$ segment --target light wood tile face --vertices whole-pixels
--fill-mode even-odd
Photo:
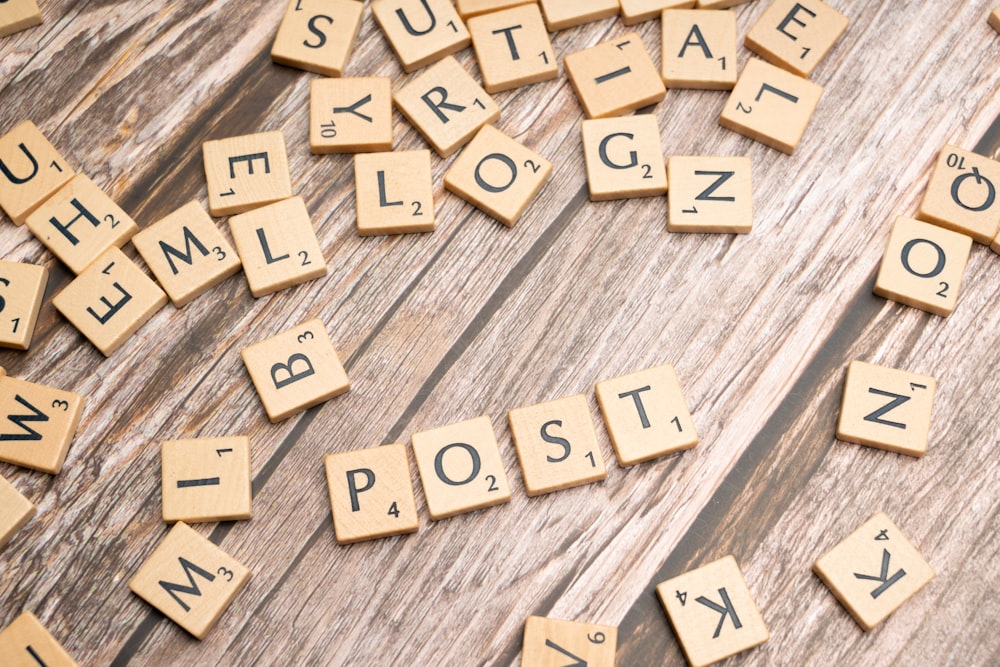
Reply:
[[[16,225],[22,225],[28,216],[51,195],[72,179],[75,172],[31,121],[23,121],[0,138],[0,206]],[[0,17],[5,9],[17,4],[17,0],[9,0],[7,4],[0,5]]]
[[[328,76],[340,76],[345,69],[361,24],[363,3],[355,0],[291,0],[278,30],[271,52],[272,60],[277,63]]]
[[[619,5],[617,0],[539,0],[545,19],[548,30],[552,32],[615,16],[619,13]]]
[[[972,245],[972,238],[934,225],[899,215],[893,227],[874,287],[874,294],[941,316],[947,316],[954,310]]]
[[[430,151],[426,150],[357,154],[354,159],[358,232],[362,236],[434,231],[435,226],[435,215]]]
[[[969,236],[979,243],[990,244],[1000,228],[1000,201],[997,196],[1000,185],[1000,163],[980,155],[946,144],[940,154],[924,195],[917,218]]]
[[[404,444],[391,444],[373,448],[328,455],[324,460],[337,543],[344,544],[402,534],[417,532],[419,524],[406,448]]]
[[[27,217],[26,224],[33,234],[57,257],[76,274],[80,274],[107,249],[124,245],[138,230],[136,223],[92,181],[83,174],[78,174]]]
[[[719,118],[720,125],[788,154],[794,152],[804,134],[823,92],[823,87],[757,59],[751,58],[747,63]]]
[[[523,4],[537,4],[537,0],[456,0],[455,5],[458,12],[461,17],[466,20],[470,17],[499,11]]]
[[[157,284],[117,247],[111,247],[53,298],[53,305],[65,317],[105,355],[109,356],[158,311],[167,303],[167,297]]]
[[[5,0],[0,6],[0,38],[40,24],[43,22],[36,0]]]
[[[662,15],[662,78],[668,88],[731,90],[735,86],[738,74],[736,19],[735,13],[727,10],[677,10],[665,10]]]
[[[564,667],[569,664],[591,667],[614,667],[617,642],[617,627],[555,619],[535,616],[528,616],[525,623],[521,660],[522,667]]]
[[[878,513],[815,562],[813,569],[862,628],[867,631],[875,627],[935,577],[935,573],[919,552],[884,513]]]
[[[242,212],[292,196],[289,170],[284,138],[280,130],[204,142],[202,149],[207,182],[210,213],[214,216],[224,216]]]
[[[690,664],[694,667],[700,667],[711,664],[764,643],[769,639],[769,632],[745,582],[739,567],[731,555],[661,583],[655,588]]]
[[[445,175],[444,184],[447,189],[509,227],[515,224],[546,182],[552,171],[552,165],[550,161],[491,126],[483,127],[474,139],[459,156]]]
[[[372,13],[400,62],[405,72],[411,72],[437,61],[470,45],[470,35],[452,3],[447,0],[374,0],[371,5]]]
[[[240,354],[271,422],[279,422],[349,390],[350,383],[322,321],[313,319],[268,339],[244,348]]]
[[[623,115],[629,112],[661,101],[665,95],[664,84],[638,33],[631,32],[617,38],[566,56],[564,60],[565,69],[578,99],[588,118],[600,118]]]
[[[668,163],[668,230],[672,232],[729,233],[750,233],[753,221],[752,182],[751,159],[745,157],[671,156]]]
[[[175,306],[179,308],[241,270],[240,258],[215,223],[198,202],[192,201],[136,234],[132,240],[137,250]]]
[[[453,57],[448,56],[406,84],[394,94],[394,100],[400,111],[421,134],[442,158],[449,156],[473,137],[483,125],[494,122],[500,117],[500,109],[494,101]]]
[[[196,638],[203,639],[250,578],[250,570],[184,523],[178,521],[129,582],[129,588],[137,595],[156,608]]]
[[[302,197],[295,197],[229,218],[230,229],[252,295],[257,298],[327,275],[327,266],[306,207]]]
[[[313,79],[310,84],[310,142],[311,152],[316,154],[390,151],[393,145],[391,80],[387,77],[361,77],[340,79]]]
[[[586,397],[581,394],[508,411],[508,418],[528,497],[603,480],[606,476],[605,460],[600,450]]]
[[[700,9],[722,9],[746,3],[751,0],[697,0],[696,7]]]
[[[512,496],[491,421],[487,415],[470,420],[413,434],[411,439],[415,458],[423,487],[429,513],[432,519],[438,520],[459,514],[508,502]]]
[[[0,656],[5,667],[76,667],[77,663],[71,657],[41,623],[37,617],[29,611],[24,611],[0,633]]]
[[[799,76],[808,77],[850,24],[848,18],[820,0],[774,0],[748,32],[745,39],[745,46],[772,63]]]
[[[588,120],[582,120],[581,129],[584,155],[590,200],[599,201],[662,195],[667,191],[667,177],[661,145],[660,133],[656,118],[651,115],[646,114],[629,117]]]
[[[469,19],[468,25],[485,88],[489,94],[555,78],[558,74],[558,64],[538,5],[533,2]]]
[[[36,507],[0,474],[0,550],[4,547],[12,538],[36,513]],[[0,656],[4,655],[0,650]]]
[[[77,394],[5,376],[0,381],[0,460],[24,467],[52,474],[60,472],[83,413],[84,398]]]
[[[696,0],[619,0],[623,25],[629,26],[661,17],[663,10],[693,8]]]
[[[992,10],[989,16],[988,21],[989,25],[995,29],[996,31],[1000,32],[1000,7]]]
[[[48,278],[48,271],[45,267],[32,264],[0,260],[0,347],[24,350],[29,348]]]
[[[184,521],[189,523],[249,519],[252,515],[250,445],[249,438],[240,437],[204,438],[164,441],[161,446],[162,482],[162,508],[163,520],[168,523]]]

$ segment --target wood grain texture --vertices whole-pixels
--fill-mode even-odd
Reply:
[[[0,351],[0,364],[13,376],[84,394],[88,405],[61,475],[53,477],[0,464],[0,470],[40,512],[0,553],[0,627],[30,609],[81,665],[319,664],[517,665],[525,617],[535,615],[619,626],[618,665],[684,664],[654,589],[657,583],[732,553],[771,631],[771,641],[725,664],[996,664],[1000,659],[1000,597],[1000,461],[995,453],[1000,397],[996,254],[974,246],[956,311],[946,320],[873,296],[871,290],[893,218],[915,213],[939,150],[946,142],[994,157],[1000,149],[1000,41],[985,21],[991,4],[983,0],[926,3],[835,0],[852,25],[810,77],[826,90],[795,156],[786,156],[717,126],[725,92],[671,90],[656,108],[665,155],[749,155],[753,162],[755,226],[748,236],[667,234],[665,197],[589,203],[580,140],[581,110],[565,77],[499,94],[499,129],[554,162],[552,177],[514,229],[507,229],[441,188],[453,159],[432,158],[438,225],[433,234],[362,238],[356,234],[351,156],[312,156],[308,140],[310,74],[273,64],[269,52],[285,3],[49,1],[42,26],[0,40],[0,133],[30,117],[72,166],[105,190],[143,228],[190,200],[207,201],[200,145],[207,140],[280,129],[287,143],[293,193],[304,197],[330,270],[328,276],[255,301],[238,274],[179,311],[169,304],[106,360],[50,304],[72,277],[25,229],[0,220],[0,259],[41,263],[52,272],[30,351]],[[193,527],[252,570],[253,578],[201,643],[127,591],[127,582],[168,531],[160,516],[159,445],[165,439],[246,435],[253,441],[253,520]],[[335,542],[322,456],[394,442],[481,414],[490,414],[513,491],[510,504],[431,523],[419,486],[420,533],[345,546]],[[625,470],[612,463],[604,482],[527,499],[504,415],[508,409],[583,392],[599,424],[592,383],[663,363],[675,365],[700,436],[697,448]],[[810,570],[811,563],[877,510],[889,514],[938,573],[936,579],[872,632],[864,634]],[[931,375],[938,381],[928,453],[920,460],[834,440],[845,369],[854,358]],[[352,381],[351,392],[275,426],[269,423],[238,355],[241,348],[313,317],[322,317]],[[346,75],[391,76],[395,90],[407,80],[367,8]],[[555,33],[552,46],[559,58],[628,32],[617,18]],[[397,112],[396,149],[428,147]],[[770,3],[736,5],[740,39]],[[655,62],[660,63],[658,21],[636,26]],[[478,79],[471,48],[456,57]],[[602,453],[614,460],[605,430],[598,427]]]

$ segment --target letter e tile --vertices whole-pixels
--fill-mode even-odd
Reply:
[[[161,446],[162,482],[162,504],[163,520],[168,523],[183,521],[190,523],[249,519],[252,515],[250,445],[248,437],[204,438],[164,441]]]
[[[848,18],[820,0],[775,0],[763,13],[758,20],[749,30],[745,39],[746,47],[772,63],[799,76],[808,77],[850,24]]]
[[[209,210],[213,216],[224,216],[242,212],[292,196],[289,168],[284,138],[281,131],[267,132],[208,141],[203,144],[203,158],[208,190]]]
[[[521,667],[560,667],[567,664],[584,665],[588,667],[614,667],[617,644],[617,627],[555,619],[536,616],[528,616],[525,623],[521,659]]]
[[[5,667],[78,667],[73,659],[41,623],[37,617],[29,611],[24,611],[0,633],[0,657]]]

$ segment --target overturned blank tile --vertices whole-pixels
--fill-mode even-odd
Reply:
[[[566,71],[578,99],[588,118],[599,118],[622,115],[635,110],[661,101],[665,95],[664,84],[639,35],[633,31],[617,38],[566,56],[564,60]]]
[[[84,399],[78,394],[5,376],[0,381],[0,460],[20,466],[52,474],[60,472],[83,413]]]
[[[0,347],[5,347],[22,350],[29,348],[48,278],[48,270],[42,266],[25,263],[0,260]]]
[[[552,79],[558,76],[558,63],[537,3],[530,3],[472,18],[467,22],[486,92],[493,93]]]
[[[223,521],[249,519],[252,515],[250,445],[248,437],[220,437],[164,441],[161,446],[162,484],[162,515],[165,522],[172,523],[177,521],[194,522]]]
[[[591,667],[614,667],[617,644],[617,627],[534,616],[528,616],[525,623],[521,659],[521,667],[562,667],[569,664]]]
[[[751,159],[745,157],[672,156],[668,162],[668,231],[675,232],[729,233],[747,233],[751,231],[753,220]]]
[[[36,507],[0,474],[0,550],[7,544],[14,535],[18,531],[36,514]]]
[[[876,626],[934,578],[935,573],[919,552],[884,513],[878,513],[815,562],[813,569],[862,628],[867,631]]]
[[[454,3],[459,14],[464,19],[483,14],[496,12],[526,3],[537,4],[537,0],[456,0]]]
[[[655,115],[644,114],[631,117],[585,120],[581,124],[584,155],[590,200],[600,201],[661,195],[667,192],[667,177],[661,145],[660,134]]]
[[[277,63],[328,76],[340,76],[345,69],[361,24],[363,3],[355,0],[290,0],[274,41],[271,52],[272,60]]]
[[[0,138],[0,205],[17,226],[23,224],[28,215],[65,184],[75,175],[74,171],[31,121],[23,121]],[[0,5],[0,13],[13,4],[9,3]],[[18,0],[12,0],[14,6]]]
[[[470,44],[470,35],[452,3],[447,0],[374,0],[371,5],[373,15],[397,56],[405,72],[411,72],[457,52]]]
[[[615,16],[619,13],[619,5],[618,0],[539,0],[549,31],[556,31]]]
[[[664,10],[673,9],[684,9],[694,7],[695,0],[620,0],[622,20],[624,25],[629,26],[660,17]]]
[[[32,612],[24,611],[13,622],[0,632],[0,657],[6,667],[74,667],[78,665]]]
[[[414,150],[364,154],[358,154],[354,158],[358,233],[362,236],[434,231],[435,217],[430,151],[426,150]]]
[[[969,236],[979,243],[990,244],[1000,228],[1000,202],[997,197],[1000,186],[1000,163],[978,154],[950,145],[944,145],[929,181],[917,218]]]
[[[763,13],[758,20],[749,30],[745,39],[746,47],[772,63],[797,75],[808,77],[850,24],[848,18],[820,0],[775,0]]]
[[[210,211],[213,216],[223,216],[242,212],[280,200],[288,198],[292,195],[288,162],[283,134],[279,130],[204,142],[203,147],[203,158],[206,175]]]
[[[668,88],[729,90],[736,85],[738,71],[736,18],[734,12],[723,10],[666,10],[662,16],[662,78]]]
[[[391,80],[387,77],[359,77],[340,79],[314,79],[310,85],[310,151],[316,154],[388,151],[393,147]]]
[[[36,0],[5,0],[0,6],[0,38],[43,23],[42,18]]]

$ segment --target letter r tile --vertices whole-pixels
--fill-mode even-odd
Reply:
[[[665,97],[666,91],[660,75],[638,33],[630,32],[620,37],[568,55],[564,59],[565,69],[575,93],[588,118],[603,118],[623,115],[646,106],[660,102]]]
[[[77,663],[72,658],[32,612],[24,611],[9,625],[0,632],[0,656],[5,667],[77,667]]]

